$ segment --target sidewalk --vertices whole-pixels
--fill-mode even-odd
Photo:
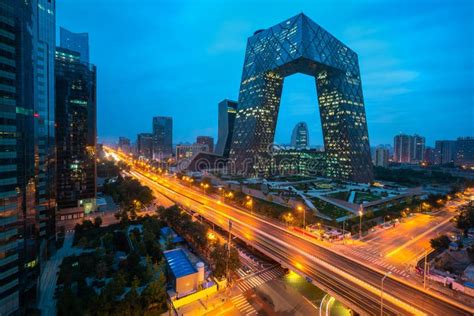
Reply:
[[[72,248],[72,244],[74,239],[74,231],[69,233],[66,233],[63,247],[60,249],[47,261],[40,277],[40,299],[37,307],[41,310],[41,314],[45,316],[56,316],[56,301],[54,297],[54,294],[60,266],[64,257],[70,256],[76,252],[80,252],[80,250]]]

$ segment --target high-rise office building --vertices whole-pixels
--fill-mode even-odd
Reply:
[[[208,151],[209,153],[213,153],[214,151],[214,138],[209,136],[198,136],[196,140],[196,144],[205,145],[209,146],[208,147]]]
[[[236,114],[237,106],[237,102],[231,100],[225,99],[218,104],[218,139],[217,144],[215,149],[215,153],[225,158],[229,157],[230,148],[232,139],[232,135],[234,130],[234,123]]]
[[[171,117],[165,117],[160,116],[156,117],[153,117],[153,121],[152,124],[154,140],[153,145],[153,158],[159,160],[168,158],[172,156],[172,142],[173,122]]]
[[[388,167],[389,157],[389,150],[386,148],[380,146],[375,149],[375,156],[374,165],[377,166],[384,167],[384,168]]]
[[[238,173],[246,174],[265,175],[268,170],[281,96],[284,78],[295,73],[302,73],[315,77],[317,89],[327,163],[326,172],[327,176],[340,179],[367,183],[373,179],[368,133],[357,54],[303,14],[299,14],[266,30],[260,30],[248,39],[234,129],[230,154],[230,158],[235,162]]]
[[[1,247],[0,252],[0,315],[19,314],[27,314],[26,309],[35,305],[37,297],[38,279],[43,262],[47,256],[49,247],[54,245],[55,184],[54,107],[54,57],[55,35],[55,0],[35,0],[31,1],[0,1],[0,124],[2,131],[0,135],[0,205],[2,209],[0,216]]]
[[[301,122],[297,123],[293,130],[291,138],[291,146],[297,149],[301,149],[308,148],[309,146],[309,133],[307,125],[305,122]]]
[[[137,153],[138,155],[148,159],[153,159],[154,137],[155,136],[151,133],[141,133],[137,135]]]
[[[455,161],[456,157],[456,141],[452,140],[439,140],[435,142],[435,160],[436,164],[447,164],[452,163]]]
[[[81,207],[87,213],[93,210],[96,196],[96,121],[95,115],[96,111],[96,69],[94,65],[83,63],[80,59],[79,53],[58,46],[56,50],[56,62],[55,66],[56,80],[56,115],[57,173],[57,201],[59,209],[68,209]]]
[[[88,33],[75,33],[68,30],[60,26],[60,47],[68,49],[79,53],[81,62],[88,64],[89,62],[89,37]]]
[[[469,167],[474,166],[474,137],[461,137],[457,139],[456,144],[456,157],[455,164],[457,165]]]

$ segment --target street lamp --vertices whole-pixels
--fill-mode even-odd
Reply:
[[[389,271],[382,277],[381,282],[381,293],[380,310],[380,315],[382,316],[383,314],[383,292],[384,294],[383,286],[385,278],[393,272]]]
[[[362,222],[363,210],[363,206],[364,205],[360,204],[359,213],[360,220],[359,229],[359,240],[361,240],[362,236],[362,231],[361,226]]]

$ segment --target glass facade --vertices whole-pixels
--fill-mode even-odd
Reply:
[[[0,1],[0,196],[0,315],[7,315],[14,313],[24,314],[27,307],[34,306],[37,298],[38,281],[42,260],[48,256],[48,241],[54,241],[54,216],[56,208],[55,196],[54,83],[55,11],[55,0],[36,0],[34,1]]]
[[[230,158],[235,162],[238,172],[246,174],[266,175],[271,157],[269,152],[273,142],[284,78],[295,73],[303,73],[315,77],[323,132],[326,157],[326,176],[359,182],[370,182],[373,177],[367,126],[357,54],[303,14],[300,14],[268,29],[255,32],[248,40],[235,122],[230,153]]]
[[[232,139],[232,134],[234,129],[234,125],[237,108],[237,103],[238,102],[226,99],[218,103],[218,139],[217,144],[215,149],[215,153],[225,158],[229,158],[230,147]]]
[[[56,75],[56,124],[57,132],[56,136],[57,148],[57,201],[59,209],[73,208],[81,206],[87,207],[93,203],[96,196],[96,126],[95,122],[96,104],[96,69],[94,65],[82,63],[78,53],[64,48],[57,48],[55,69]]]
[[[153,140],[153,158],[160,160],[168,158],[172,156],[172,136],[173,122],[171,117],[154,117],[152,122],[154,142]]]
[[[68,30],[60,26],[60,46],[62,47],[79,53],[81,62],[88,64],[89,62],[89,37],[88,33],[75,33]]]
[[[291,138],[291,146],[297,149],[301,149],[309,147],[309,133],[307,125],[305,122],[300,122],[294,127]]]

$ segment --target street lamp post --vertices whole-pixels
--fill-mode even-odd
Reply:
[[[362,222],[363,210],[363,206],[364,205],[360,204],[359,213],[360,220],[359,227],[359,240],[361,240],[362,236],[362,231],[361,226]]]
[[[382,277],[381,282],[381,293],[380,310],[380,315],[382,316],[383,314],[383,297],[384,291],[383,286],[385,278],[393,272],[389,271]]]

